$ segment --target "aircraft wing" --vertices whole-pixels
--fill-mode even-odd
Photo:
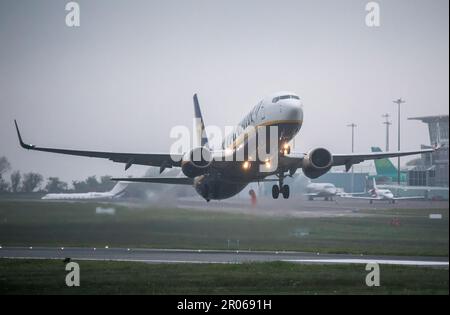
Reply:
[[[390,189],[398,189],[406,191],[412,190],[431,191],[439,191],[444,190],[448,191],[449,189],[448,187],[428,186],[405,186],[393,184],[384,184],[380,185],[377,185],[381,188]]]
[[[125,182],[132,182],[149,183],[168,184],[189,185],[193,185],[193,180],[192,178],[184,177],[144,177],[140,178],[113,178],[110,180]]]
[[[364,154],[333,154],[333,166],[340,166],[345,165],[348,171],[352,165],[360,163],[367,160],[374,160],[386,158],[399,157],[413,155],[429,153],[433,153],[436,149],[427,149],[425,150],[411,151],[389,152],[376,152]]]
[[[125,168],[126,170],[134,164],[160,167],[161,172],[166,168],[176,167],[181,165],[182,154],[152,154],[130,153],[103,152],[97,151],[72,150],[66,149],[50,148],[40,147],[33,145],[24,143],[23,141],[16,120],[15,123],[17,133],[21,147],[25,149],[39,151],[61,154],[78,156],[100,158],[108,159],[114,162],[122,163],[126,164]]]
[[[414,151],[386,152],[375,152],[363,154],[358,154],[354,153],[348,154],[333,154],[333,166],[345,166],[347,171],[352,167],[352,165],[360,163],[367,160],[374,160],[386,158],[398,157],[421,154],[430,153],[435,152],[439,148],[435,148],[431,149],[422,150]],[[282,156],[279,161],[282,166],[287,169],[292,169],[301,168],[304,159],[306,154],[293,153],[293,154],[286,156]]]
[[[195,179],[186,177],[143,177],[141,178],[112,178],[111,180],[117,181],[130,182],[153,183],[168,184],[189,185],[193,185]],[[274,182],[279,180],[277,179],[272,179],[256,179],[252,182]],[[223,181],[235,184],[240,183],[247,184],[249,181],[242,181],[228,180],[224,179]]]
[[[314,197],[317,196],[318,198],[319,194],[317,193],[303,193],[304,196],[310,196]]]
[[[368,193],[366,192],[361,192],[349,193],[343,192],[339,192],[338,191],[337,196],[343,197],[350,196],[365,195]]]
[[[407,197],[398,197],[392,198],[395,200],[418,200],[425,199],[425,197],[423,196],[411,196]]]
[[[379,200],[382,198],[374,197],[364,197],[349,195],[341,195],[340,197],[349,199],[353,199],[370,200]]]

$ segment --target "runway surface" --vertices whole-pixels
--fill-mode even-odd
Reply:
[[[229,200],[206,202],[199,197],[187,197],[177,199],[173,206],[182,209],[191,209],[208,212],[221,212],[271,217],[321,218],[352,217],[366,217],[376,215],[376,211],[407,209],[433,209],[440,210],[449,208],[449,201],[429,201],[403,200],[393,204],[383,201],[378,201],[371,204],[366,200],[348,199],[338,198],[334,201],[325,201],[320,199],[312,201],[302,198],[283,199],[277,200],[266,198],[259,198],[256,205],[252,206],[250,200],[240,199],[237,198]],[[374,210],[370,214],[363,211],[365,210]]]
[[[0,249],[0,258],[41,259],[61,259],[70,258],[74,260],[117,261],[142,262],[149,263],[221,263],[226,264],[250,262],[260,262],[281,261],[306,264],[364,264],[373,263],[395,265],[427,266],[442,267],[449,268],[448,258],[444,257],[433,257],[369,256],[341,255],[313,253],[291,252],[264,252],[242,251],[183,250],[169,249],[138,249],[116,248],[61,248],[39,247],[30,248],[18,247],[4,247]]]

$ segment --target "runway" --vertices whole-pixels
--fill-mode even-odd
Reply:
[[[308,253],[296,252],[230,251],[198,250],[156,249],[107,248],[62,248],[40,247],[2,247],[0,251],[0,258],[35,259],[61,259],[70,258],[74,260],[143,262],[148,263],[199,263],[233,264],[251,262],[267,262],[280,261],[305,264],[360,264],[377,263],[381,265],[404,265],[417,266],[440,267],[449,268],[448,257],[413,257],[391,256],[366,256]]]
[[[221,212],[271,217],[319,218],[356,217],[366,217],[376,215],[376,211],[410,209],[436,209],[437,211],[449,208],[448,201],[429,201],[403,200],[393,204],[383,201],[378,201],[371,204],[366,200],[348,199],[338,198],[334,201],[324,201],[319,199],[312,201],[302,198],[298,198],[275,200],[268,198],[259,197],[257,205],[252,206],[250,200],[238,199],[206,202],[199,197],[187,197],[183,198],[178,198],[174,206],[180,209],[203,211],[206,212]],[[371,214],[364,211],[366,210],[372,210]]]

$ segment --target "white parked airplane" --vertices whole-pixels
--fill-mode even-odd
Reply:
[[[154,177],[146,178],[122,178],[114,179],[119,181],[163,183],[193,185],[196,190],[205,200],[230,198],[244,189],[251,182],[274,181],[265,177],[276,175],[278,184],[272,187],[272,195],[276,200],[281,193],[284,198],[289,198],[290,192],[289,186],[284,184],[285,176],[291,176],[300,168],[308,178],[317,178],[328,172],[332,167],[345,165],[347,171],[355,164],[367,160],[412,155],[433,152],[434,149],[406,152],[401,152],[354,154],[333,154],[324,148],[315,148],[305,153],[291,154],[289,143],[299,131],[303,123],[303,106],[299,96],[290,92],[280,92],[263,99],[251,110],[239,124],[239,128],[225,139],[220,150],[212,151],[209,146],[197,96],[194,95],[195,116],[199,122],[198,131],[201,136],[201,146],[180,154],[154,154],[124,153],[72,150],[40,147],[23,142],[16,122],[15,122],[20,144],[24,149],[80,156],[102,158],[125,164],[125,170],[135,164],[140,165],[159,166],[162,173],[166,168],[180,167],[185,177],[181,178]],[[278,148],[283,148],[276,152],[272,152],[270,157],[263,160],[257,157],[261,147],[267,144],[258,142],[259,130],[263,129],[267,130],[276,125],[278,131]],[[241,156],[243,151],[245,157],[244,161],[230,160],[225,157]],[[270,161],[277,161],[276,168],[272,170],[274,164]],[[271,171],[260,171],[264,166]],[[194,156],[201,156],[200,161]],[[256,146],[249,145],[256,142]]]
[[[415,200],[426,199],[422,196],[400,197],[395,197],[391,190],[387,189],[379,189],[377,186],[375,178],[373,178],[373,188],[368,192],[372,195],[369,197],[359,197],[348,195],[343,195],[344,198],[357,199],[369,200],[370,204],[372,204],[374,200],[375,201],[388,201],[393,204],[398,200]]]
[[[341,192],[333,183],[311,183],[307,185],[306,190],[307,192],[303,195],[308,197],[308,200],[312,201],[316,198],[324,198],[325,201],[333,201],[335,197],[340,196],[361,195],[367,192],[353,193],[346,193],[341,190]]]
[[[50,193],[41,198],[44,200],[95,200],[112,199],[120,197],[125,191],[129,183],[122,182],[118,182],[111,191],[107,192],[99,192],[77,193]]]
[[[304,196],[307,196],[310,201],[314,200],[314,198],[324,198],[325,201],[333,201],[333,198],[338,195],[338,190],[335,186],[334,184],[328,183],[311,183],[307,185],[306,189],[306,193],[304,193]]]

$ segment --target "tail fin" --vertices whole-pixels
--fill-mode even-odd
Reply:
[[[395,178],[397,177],[397,169],[391,161],[391,160],[387,158],[383,158],[383,159],[376,160],[374,161],[377,174],[377,175]],[[371,148],[372,152],[382,152],[382,150],[378,147],[373,147]]]
[[[197,139],[200,140],[200,145],[203,147],[209,147],[208,139],[206,134],[204,121],[202,116],[198,99],[197,94],[194,94],[193,98],[194,104],[195,117],[196,121],[196,126],[197,130],[196,131]]]
[[[122,182],[118,182],[113,188],[110,192],[113,196],[117,196],[123,193],[129,184],[130,183]]]

